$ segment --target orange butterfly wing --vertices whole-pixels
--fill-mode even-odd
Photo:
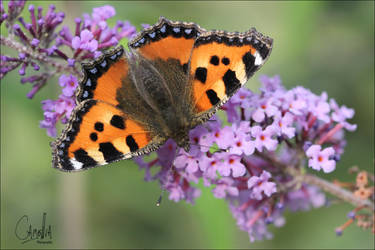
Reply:
[[[116,92],[122,85],[124,79],[128,73],[128,63],[126,57],[125,58],[123,48],[121,47],[111,50],[104,55],[95,60],[93,63],[86,63],[82,64],[84,76],[80,84],[77,97],[77,103],[90,99],[101,100],[114,105],[118,104],[116,97]]]
[[[272,47],[272,39],[263,36],[254,29],[244,33],[229,33],[222,31],[218,31],[206,32],[196,39],[190,61],[190,73],[192,77],[193,98],[196,112],[198,117],[205,114],[210,114],[231,97],[265,62],[270,54]]]
[[[149,145],[154,137],[150,131],[145,131],[145,127],[130,118],[118,108],[108,103],[90,99],[92,100],[85,100],[76,107],[73,117],[69,125],[63,133],[63,135],[53,147],[54,153],[53,164],[55,168],[66,171],[72,171],[81,170],[123,159],[131,158],[141,149],[148,152],[152,151],[153,146]]]
[[[53,167],[65,171],[76,171],[91,168],[96,166],[123,159],[130,158],[134,156],[152,151],[162,143],[162,140],[156,137],[154,133],[150,132],[150,128],[143,122],[135,120],[131,114],[131,109],[127,113],[122,104],[126,98],[133,100],[132,93],[135,91],[131,81],[128,76],[129,72],[128,62],[122,47],[107,52],[92,63],[83,65],[84,77],[80,84],[77,95],[77,106],[74,110],[68,125],[57,140],[52,144],[53,152]],[[124,94],[124,91],[118,93],[120,89],[130,90]]]
[[[187,71],[188,62],[195,40],[201,33],[206,31],[194,23],[174,22],[160,16],[158,23],[146,29],[133,40],[129,43],[129,47],[147,59],[152,60],[160,59],[166,61],[170,59],[175,59],[179,60],[179,64],[184,67],[184,70]]]

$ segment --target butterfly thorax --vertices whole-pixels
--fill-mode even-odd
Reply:
[[[136,54],[134,55],[137,60],[130,64],[130,70],[134,84],[140,98],[149,108],[153,114],[151,117],[146,117],[148,123],[151,121],[155,131],[161,137],[174,139],[178,146],[184,148],[185,150],[189,150],[189,138],[188,134],[191,129],[191,122],[192,112],[189,106],[182,102],[183,94],[174,86],[180,86],[181,84],[176,81],[187,81],[186,76],[184,75],[176,75],[176,71],[171,71],[170,74],[164,72],[160,72],[161,68],[166,68],[161,61],[152,62]],[[144,117],[135,117],[138,119],[146,118]],[[176,62],[168,62],[171,64]]]

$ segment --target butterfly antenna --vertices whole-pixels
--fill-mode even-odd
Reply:
[[[192,145],[194,145],[202,147],[209,148],[209,149],[212,148],[217,151],[220,152],[229,152],[229,149],[226,149],[220,148],[217,146],[209,146],[196,143],[192,143]]]

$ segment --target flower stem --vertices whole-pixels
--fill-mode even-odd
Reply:
[[[350,203],[356,207],[361,206],[366,207],[372,210],[372,211],[375,210],[374,205],[375,204],[368,199],[364,200],[356,196],[351,192],[334,184],[330,182],[320,178],[314,175],[308,174],[306,174],[302,176],[302,180],[306,183],[312,185],[318,186],[326,192],[331,194],[344,201]]]
[[[260,157],[279,167],[296,178],[303,182],[308,184],[317,186],[326,192],[346,202],[350,203],[356,207],[363,207],[369,209],[373,211],[375,210],[374,202],[368,199],[361,199],[353,194],[354,193],[331,182],[325,180],[314,175],[310,174],[303,174],[297,170],[301,167],[297,167],[301,164],[301,162],[297,163],[295,167],[289,166],[277,160],[269,154],[259,153],[258,154]]]

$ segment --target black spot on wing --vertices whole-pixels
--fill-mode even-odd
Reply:
[[[126,143],[130,149],[131,152],[134,152],[138,150],[139,148],[139,147],[134,138],[132,138],[134,137],[130,135],[126,137]]]
[[[100,122],[96,122],[94,126],[95,130],[99,131],[97,132],[102,132],[104,129],[104,124]]]
[[[97,133],[94,132],[90,134],[90,139],[93,141],[97,141],[98,138]]]
[[[229,69],[224,75],[222,79],[223,79],[225,86],[225,92],[227,95],[231,95],[233,93],[241,86],[240,82],[237,78],[235,73],[236,72]]]
[[[219,65],[219,60],[218,56],[215,55],[211,57],[210,62],[212,64],[216,66]]]
[[[247,52],[242,58],[243,63],[245,64],[246,74],[247,78],[251,77],[256,70],[259,67],[255,66],[255,57],[249,52]]]
[[[91,166],[94,166],[98,164],[94,159],[90,157],[86,151],[82,149],[79,149],[75,151],[74,154],[75,159],[80,162],[83,163],[83,168]]]
[[[215,105],[220,102],[220,100],[217,95],[217,94],[214,90],[210,89],[206,91],[206,94],[209,99],[211,104],[214,105]]]
[[[225,57],[223,57],[221,61],[224,65],[229,65],[230,61],[229,58]]]
[[[198,67],[195,72],[195,79],[199,80],[200,82],[204,83],[206,82],[207,74],[207,69],[202,67]]]
[[[113,115],[111,119],[110,124],[115,127],[121,129],[125,129],[125,125],[123,117],[122,117],[118,115]]]
[[[103,154],[103,156],[106,161],[106,162],[110,162],[117,159],[121,158],[123,154],[116,149],[112,143],[108,142],[104,143],[100,143],[99,146],[99,152],[100,150]]]

